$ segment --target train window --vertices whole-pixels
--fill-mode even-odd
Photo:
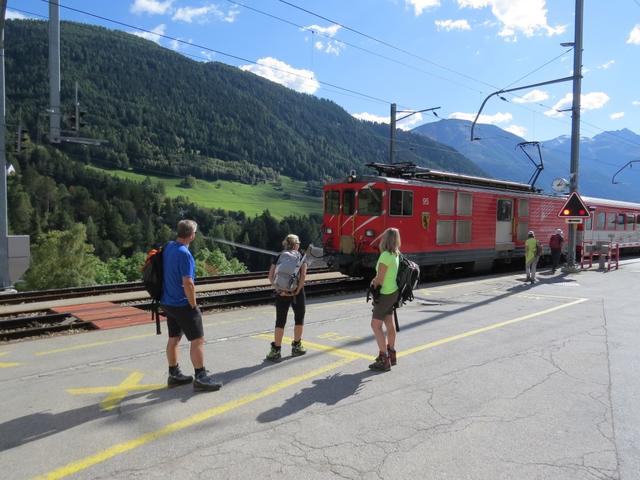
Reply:
[[[626,229],[625,228],[625,219],[626,215],[622,213],[619,213],[617,216],[617,222],[616,220],[617,227],[615,228],[622,230]]]
[[[353,215],[355,208],[355,191],[351,190],[344,190],[343,193],[343,213],[346,215]]]
[[[512,200],[498,200],[497,207],[497,221],[512,221]]]
[[[399,216],[411,216],[413,208],[413,191],[397,190],[390,190],[390,215]]]
[[[369,188],[361,189],[358,195],[358,215],[380,215],[382,210],[382,191],[379,189]]]
[[[453,226],[454,222],[450,220],[440,220],[437,222],[436,235],[436,244],[441,245],[449,244],[453,243]]]
[[[457,220],[456,223],[456,243],[467,243],[471,241],[471,231],[472,222],[467,220]]]
[[[596,230],[604,230],[606,226],[605,221],[605,215],[607,215],[603,212],[599,212],[597,215],[596,228]]]
[[[523,217],[529,216],[529,201],[526,199],[519,199],[518,202],[518,216]]]
[[[457,215],[466,216],[472,215],[472,195],[468,193],[458,192],[457,211]]]
[[[441,190],[438,193],[438,200],[437,213],[440,215],[454,215],[454,192]]]
[[[607,213],[607,230],[615,230],[616,226],[616,224],[617,214],[615,213],[611,212]]]
[[[325,191],[325,213],[330,214],[339,214],[339,208],[340,192],[336,190],[331,190],[329,191]]]
[[[629,230],[633,230],[636,218],[634,214],[626,214],[626,221],[627,229]]]
[[[592,228],[592,218],[590,215],[590,217],[585,219],[584,224],[584,230],[586,231],[590,231]]]

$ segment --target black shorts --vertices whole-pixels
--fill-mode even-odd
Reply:
[[[161,305],[167,316],[167,325],[169,337],[181,337],[183,333],[187,338],[190,341],[203,337],[204,335],[202,320],[202,316],[199,308],[192,309],[190,305],[182,306],[173,306]]]
[[[393,313],[393,308],[398,298],[399,292],[397,291],[390,294],[380,294],[377,299],[373,300],[373,318],[384,321],[385,317]]]

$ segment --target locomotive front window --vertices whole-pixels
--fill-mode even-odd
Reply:
[[[396,190],[390,190],[390,215],[397,216],[411,216],[413,208],[413,191]]]
[[[497,205],[497,221],[512,221],[512,200],[498,200]]]
[[[367,188],[360,190],[358,197],[358,215],[364,215],[377,216],[381,214],[382,208],[382,193],[381,189]]]
[[[353,215],[355,211],[355,191],[351,190],[344,190],[343,193],[343,213],[346,215]]]
[[[331,190],[329,191],[325,191],[325,213],[330,214],[339,214],[340,196],[340,192],[336,190]]]

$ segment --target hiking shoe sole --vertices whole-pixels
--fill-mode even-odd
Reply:
[[[194,391],[199,392],[206,392],[219,391],[222,386],[223,385],[218,383],[208,384],[202,384],[194,383],[193,386]]]
[[[189,376],[182,379],[173,379],[170,377],[167,382],[167,387],[170,388],[176,387],[188,384],[193,382],[193,377]]]

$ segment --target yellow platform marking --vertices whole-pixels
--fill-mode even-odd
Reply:
[[[142,435],[132,440],[119,443],[94,455],[69,464],[40,476],[36,477],[37,480],[51,480],[60,479],[79,472],[116,456],[132,450],[176,432],[180,431],[246,405],[274,394],[282,390],[307,380],[339,368],[353,361],[353,358],[344,358],[338,361],[301,375],[290,378],[272,385],[258,392],[244,396],[167,425],[157,430]]]
[[[358,359],[375,360],[374,356],[327,345],[320,344],[304,340],[303,344],[305,348],[312,350],[316,350],[325,352],[329,354],[351,359],[353,360]],[[273,341],[273,334],[258,334],[252,338],[259,338]],[[284,336],[283,339],[283,343],[290,343],[294,338]]]
[[[260,391],[226,403],[170,424],[160,429],[143,435],[131,440],[117,444],[93,455],[67,465],[37,477],[36,480],[46,479],[50,480],[63,478],[72,475],[116,456],[127,452],[173,433],[195,425],[255,401],[276,393],[284,389],[343,366],[357,359],[373,360],[373,356],[305,341],[305,346],[343,357],[343,359],[305,374],[294,377],[275,384]],[[538,312],[470,331],[418,346],[398,353],[398,356],[407,356],[414,353],[502,327],[533,318],[581,303],[589,299],[581,298],[572,302],[554,307]],[[261,334],[254,337],[271,340],[272,334]],[[291,341],[291,337],[285,337],[287,342]]]
[[[112,410],[117,407],[122,400],[130,393],[136,391],[152,391],[166,388],[166,384],[139,384],[145,374],[136,370],[118,385],[114,386],[109,386],[67,389],[66,391],[73,395],[91,394],[108,393],[108,395],[100,404],[101,409],[107,411]]]
[[[458,340],[496,329],[553,312],[562,309],[573,306],[589,300],[585,298],[581,298],[569,303],[549,308],[544,310],[505,321],[500,322],[452,336],[448,337],[432,342],[417,346],[397,353],[398,358],[399,357],[407,356],[418,352]]]
[[[64,347],[52,350],[37,352],[34,354],[37,356],[41,356],[77,350],[91,348],[104,345],[108,345],[116,343],[154,336],[156,334],[142,334],[138,335],[109,340],[94,342],[83,344],[76,345],[68,347]]]
[[[21,365],[21,363],[17,362],[0,362],[0,368],[6,368],[15,367]],[[0,357],[2,357],[7,355],[11,352],[0,352]]]
[[[362,340],[362,337],[357,336],[345,335],[341,335],[336,332],[328,332],[317,336],[319,337],[318,338],[326,339],[334,341],[349,340]]]

